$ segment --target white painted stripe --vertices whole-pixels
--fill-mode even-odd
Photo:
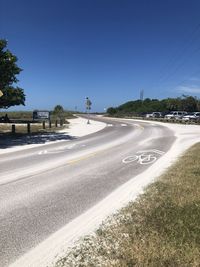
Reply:
[[[153,152],[161,155],[165,154],[165,152],[155,149],[148,149],[150,150],[139,151],[136,153],[146,153]]]
[[[112,124],[107,124],[108,127],[112,127],[114,125]]]
[[[123,127],[127,126],[127,124],[121,124],[122,128]]]
[[[43,150],[39,152],[38,155],[40,155],[47,154],[47,150]]]
[[[154,149],[152,150],[157,153],[162,155],[166,153],[165,152],[160,150]]]

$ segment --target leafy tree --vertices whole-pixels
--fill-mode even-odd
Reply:
[[[110,115],[114,115],[118,112],[117,111],[115,108],[111,107],[107,109],[107,113]]]
[[[167,110],[171,111],[176,110],[178,110],[179,102],[177,99],[173,98],[170,98],[166,99],[166,106]]]
[[[54,107],[53,114],[53,115],[57,116],[59,118],[63,118],[64,116],[64,109],[61,105],[57,105]]]
[[[161,100],[155,99],[151,99],[147,98],[142,101],[141,100],[129,101],[119,106],[114,108],[110,107],[107,111],[108,114],[117,116],[132,115],[144,114],[152,112],[169,112],[175,110],[177,110],[191,112],[200,110],[200,100],[194,97],[190,96],[185,96],[183,95],[182,97],[174,98],[169,98]]]
[[[200,100],[198,98],[197,101],[197,111],[200,111]]]
[[[6,49],[7,45],[7,41],[2,39],[0,39],[0,90],[2,91],[3,95],[0,99],[0,108],[7,108],[11,106],[18,105],[25,105],[25,95],[23,89],[18,87],[14,87],[13,84],[15,84],[19,81],[16,77],[22,70],[17,65],[17,57],[11,53],[8,49]]]
[[[183,96],[182,100],[181,98],[182,110],[189,112],[192,112],[197,110],[198,109],[198,105],[197,104],[198,100],[195,98],[191,96],[189,96],[183,95]]]

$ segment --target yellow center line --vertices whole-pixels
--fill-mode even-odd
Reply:
[[[142,126],[138,124],[134,124],[134,126],[137,126],[135,127],[142,129],[140,130],[144,130],[144,126]]]
[[[99,150],[99,151],[88,154],[72,160],[68,161],[67,164],[71,164],[71,165],[81,161],[84,160],[91,158],[97,155],[98,154],[105,152],[109,149],[111,148],[107,148],[105,149]],[[138,129],[139,128],[142,130],[144,130],[144,127],[140,125],[138,125]]]
[[[144,127],[140,125],[137,126],[142,130],[144,130]]]
[[[73,164],[81,161],[92,157],[101,152],[103,151],[99,151],[99,152],[92,153],[78,158],[73,160],[68,161],[67,164]]]

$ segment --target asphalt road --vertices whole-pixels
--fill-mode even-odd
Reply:
[[[0,266],[7,266],[44,240],[53,233],[90,208],[108,195],[115,189],[127,181],[145,170],[165,153],[171,146],[175,139],[173,132],[166,127],[143,122],[116,120],[101,118],[97,119],[107,123],[107,127],[96,133],[80,138],[47,145],[43,147],[37,147],[21,151],[0,155],[0,168],[1,172],[0,181]]]

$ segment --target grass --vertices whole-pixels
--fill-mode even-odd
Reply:
[[[195,267],[200,266],[200,143],[188,150],[184,156],[174,165],[156,182],[149,186],[144,194],[135,202],[131,203],[116,214],[105,221],[94,235],[84,237],[82,241],[77,245],[63,258],[57,262],[56,266],[85,267],[95,267],[99,266],[104,267],[146,266],[155,267],[169,266],[176,267]]]
[[[27,120],[32,120],[33,116],[33,112],[31,111],[15,111],[15,112],[8,111],[6,112],[0,112],[0,117],[5,116],[7,114],[10,119],[14,119]],[[63,118],[68,119],[74,118],[73,114],[71,113],[73,112],[66,111],[62,114]],[[56,116],[52,114],[52,111],[51,114],[51,119],[53,123],[57,118]]]
[[[9,118],[14,119],[24,119],[31,120],[32,118],[32,114],[34,114],[30,111],[16,111],[10,112],[12,111],[8,111],[4,112],[0,112],[0,117],[5,116],[7,114]]]
[[[0,117],[5,116],[5,114],[7,114],[10,120],[14,120],[14,122],[9,124],[0,123],[0,133],[7,133],[11,132],[12,128],[12,124],[15,124],[16,129],[16,133],[22,134],[26,134],[27,132],[27,125],[22,123],[16,123],[15,120],[30,121],[32,121],[32,114],[34,114],[30,111],[26,111],[20,112],[22,111],[11,112],[7,111],[9,112],[0,112]],[[60,119],[58,119],[55,115],[51,115],[52,128],[49,128],[49,124],[50,123],[46,122],[46,129],[43,129],[42,122],[36,123],[32,123],[31,126],[31,133],[46,132],[53,132],[59,129],[59,130],[65,128],[68,123],[67,119],[75,118],[71,112],[65,111],[62,116],[62,120],[64,121],[64,126],[55,127],[55,123],[56,119],[58,121],[58,125],[60,125]]]

